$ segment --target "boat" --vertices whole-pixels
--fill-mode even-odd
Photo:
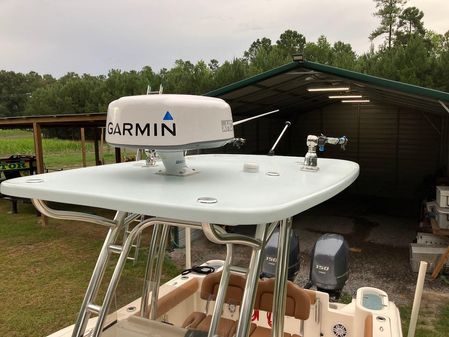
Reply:
[[[331,302],[328,292],[302,288],[287,279],[288,261],[292,217],[335,196],[353,183],[359,174],[359,164],[345,160],[317,158],[316,149],[327,144],[346,145],[346,137],[309,136],[307,140],[308,153],[303,157],[264,155],[218,154],[186,155],[186,150],[212,148],[235,142],[231,109],[225,101],[216,98],[166,94],[125,97],[110,103],[108,111],[107,140],[110,144],[135,148],[138,152],[147,148],[148,158],[131,162],[61,171],[7,180],[1,184],[1,193],[30,199],[41,213],[52,218],[85,221],[109,228],[94,269],[76,323],[50,335],[54,337],[70,336],[75,337],[207,336],[236,337],[282,336],[299,337],[402,336],[401,323],[398,309],[385,292],[377,288],[365,287],[358,289],[356,296],[349,304]],[[161,269],[169,229],[174,226],[187,229],[200,229],[210,241],[227,247],[226,260],[208,260],[161,285]],[[134,241],[141,232],[150,228],[152,233],[142,295],[112,314],[109,313],[113,297]],[[263,248],[276,227],[279,231],[275,278],[260,279]],[[102,208],[117,211],[112,219],[86,213],[51,209],[49,202]],[[103,301],[98,303],[97,295],[110,254],[120,254],[109,282]],[[233,249],[237,244],[251,247],[251,258],[246,268],[233,265]],[[255,225],[255,235],[243,235],[225,229],[237,226]],[[121,244],[118,238],[130,222],[138,220],[137,224]],[[333,266],[318,265],[319,273],[326,274]]]

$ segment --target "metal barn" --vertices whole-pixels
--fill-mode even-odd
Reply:
[[[247,144],[242,151],[250,153],[267,153],[288,119],[291,125],[275,152],[281,155],[304,155],[306,151],[306,138],[308,134],[324,134],[328,136],[348,136],[349,142],[345,152],[330,145],[318,157],[334,157],[355,161],[360,164],[361,172],[355,188],[358,193],[377,196],[416,197],[421,198],[424,191],[433,185],[435,178],[447,176],[448,168],[448,140],[449,93],[402,83],[299,59],[283,66],[210,92],[205,95],[223,98],[231,105],[235,120],[278,108],[281,112],[236,127],[236,136],[246,138]]]

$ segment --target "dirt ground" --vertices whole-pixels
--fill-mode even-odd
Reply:
[[[301,262],[300,270],[294,282],[300,285],[305,285],[308,279],[310,264],[310,253],[316,240],[324,233],[338,233],[343,235],[348,242],[351,249],[350,254],[350,274],[343,291],[354,298],[358,287],[367,286],[379,288],[387,292],[389,298],[399,306],[410,305],[413,301],[417,276],[410,268],[409,244],[416,238],[419,222],[419,215],[409,214],[409,208],[417,209],[419,205],[395,205],[390,201],[376,201],[341,198],[337,198],[312,209],[294,218],[293,228],[299,235],[300,240]],[[423,301],[423,306],[430,310],[435,306],[449,302],[449,284],[441,277],[434,280],[427,274],[424,287],[426,294]],[[193,243],[192,252],[192,264],[199,264],[209,259],[225,259],[225,249],[209,242],[205,237],[201,237]],[[251,251],[245,247],[236,247],[234,257],[237,265],[247,265]],[[169,254],[180,266],[184,265],[185,257],[183,249],[176,249]],[[425,303],[425,298],[429,298],[429,303]]]

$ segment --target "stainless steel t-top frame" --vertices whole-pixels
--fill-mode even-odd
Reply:
[[[245,289],[240,310],[240,314],[236,337],[244,337],[248,336],[252,313],[261,265],[261,252],[271,234],[277,225],[280,225],[273,307],[273,316],[272,337],[279,337],[283,336],[289,243],[292,222],[291,218],[268,224],[257,224],[255,236],[251,237],[225,232],[221,226],[205,223],[188,222],[161,218],[154,218],[142,219],[128,235],[122,246],[115,244],[119,233],[128,222],[134,221],[137,215],[119,211],[112,220],[84,213],[53,210],[40,200],[32,200],[35,207],[43,214],[53,218],[83,221],[104,225],[110,227],[102,247],[84,298],[73,332],[72,337],[84,337],[88,319],[92,313],[97,314],[98,318],[90,337],[97,337],[101,334],[106,316],[109,311],[110,305],[123,269],[134,240],[145,229],[154,225],[153,233],[150,244],[141,303],[141,316],[157,319],[157,303],[161,272],[169,229],[171,226],[197,228],[201,228],[208,239],[218,244],[226,244],[227,254],[217,295],[208,337],[214,336],[219,322],[231,271],[247,272]],[[94,303],[111,253],[120,254],[101,306]],[[253,248],[248,269],[244,269],[233,266],[233,244],[245,245]]]

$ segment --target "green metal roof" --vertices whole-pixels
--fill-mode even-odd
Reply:
[[[208,96],[217,97],[232,91],[245,87],[249,85],[254,84],[260,81],[286,72],[298,68],[298,62],[291,62],[291,63],[284,65],[262,73],[256,75],[248,78],[225,86],[209,92],[204,95]]]
[[[318,63],[304,61],[304,67],[315,70],[339,76],[378,86],[396,90],[411,94],[424,96],[435,99],[449,102],[449,93],[400,82],[352,71],[339,68],[327,65],[323,65]]]
[[[350,93],[359,93],[368,98],[374,103],[382,103],[392,105],[406,106],[414,109],[438,113],[446,113],[439,101],[449,104],[449,93],[391,80],[313,62],[304,61],[302,62],[293,62],[206,93],[207,96],[222,97],[238,108],[245,106],[244,110],[248,112],[248,105],[256,104],[258,110],[262,107],[269,108],[286,104],[286,106],[292,108],[299,105],[305,108],[315,108],[325,105],[332,104],[327,97],[329,93],[313,94],[306,91],[307,87],[319,83],[346,84],[351,87]]]

